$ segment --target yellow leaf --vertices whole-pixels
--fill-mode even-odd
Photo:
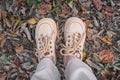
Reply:
[[[13,33],[10,35],[14,38],[18,36],[19,35]]]
[[[7,16],[7,12],[6,11],[2,11],[2,16],[3,20],[4,20],[8,19],[6,18]]]
[[[86,57],[86,52],[82,52],[83,61]]]
[[[102,40],[103,42],[109,44],[107,45],[112,45],[112,43],[110,39],[106,36],[102,38]]]
[[[35,18],[30,18],[27,22],[30,24],[36,24],[37,20],[36,22]]]

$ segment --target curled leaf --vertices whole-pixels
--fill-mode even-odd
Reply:
[[[99,56],[100,60],[104,63],[112,63],[114,60],[114,56],[112,52],[113,51],[107,50],[103,50],[99,52]]]

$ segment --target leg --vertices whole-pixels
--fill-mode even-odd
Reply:
[[[63,47],[60,52],[62,56],[63,54],[64,58],[64,63],[66,67],[65,74],[66,80],[97,80],[93,73],[92,72],[91,68],[83,62],[82,61],[83,57],[82,54],[85,40],[86,36],[86,28],[84,22],[80,19],[75,17],[71,17],[73,18],[68,19],[66,23],[65,22],[64,33],[65,45]]]
[[[58,70],[53,62],[48,58],[45,58],[41,60],[38,65],[36,71],[32,77],[31,80],[60,80],[60,75]]]
[[[71,58],[71,60],[69,60],[66,67],[65,74],[66,80],[97,80],[90,67],[79,59],[77,58]],[[66,57],[66,59],[67,59],[67,58]]]

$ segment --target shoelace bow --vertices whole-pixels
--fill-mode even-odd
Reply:
[[[81,33],[76,33],[72,35],[71,34],[70,37],[72,36],[73,40],[73,42],[72,47],[64,45],[65,44],[62,44],[63,48],[60,50],[60,54],[64,56],[71,55],[75,54],[76,52],[81,53],[81,48],[80,50],[81,46],[80,44],[83,38],[84,37],[79,34]],[[76,34],[80,35],[78,37],[79,40],[76,40],[75,35]],[[66,53],[65,55],[64,50],[65,52],[68,51],[70,53]],[[84,35],[84,34],[83,33],[83,35]],[[79,37],[80,37],[80,38],[79,39]],[[80,56],[81,56],[81,55],[80,54]]]
[[[35,54],[36,56],[41,58],[48,54],[50,54],[49,49],[49,44],[50,40],[49,37],[45,36],[47,37],[41,36],[39,39],[40,48],[39,46],[38,50],[37,48]]]

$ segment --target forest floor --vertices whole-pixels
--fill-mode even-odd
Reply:
[[[0,0],[0,80],[30,80],[31,77],[35,71],[38,63],[37,57],[34,55],[36,47],[35,38],[35,30],[37,22],[41,19],[46,17],[51,18],[56,21],[56,23],[58,27],[59,33],[57,36],[56,48],[57,58],[57,64],[56,64],[59,70],[62,75],[61,80],[65,80],[64,73],[64,67],[62,58],[59,51],[61,47],[59,44],[63,42],[63,28],[65,23],[68,18],[72,17],[72,16],[81,18],[86,24],[87,28],[87,33],[85,45],[83,53],[83,61],[91,67],[98,80],[120,80],[120,0]]]

